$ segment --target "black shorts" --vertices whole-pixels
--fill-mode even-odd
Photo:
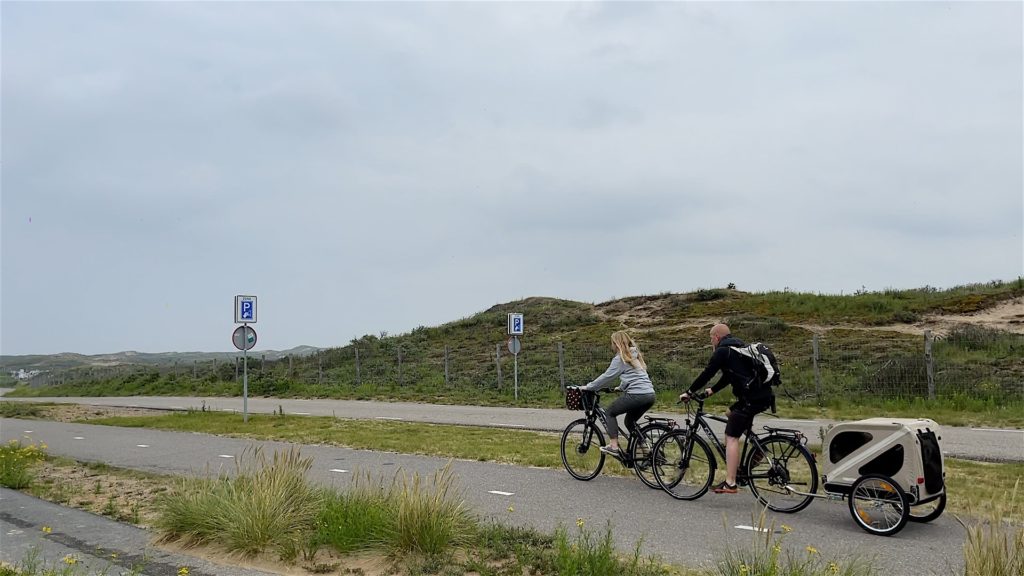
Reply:
[[[751,428],[755,415],[768,409],[771,405],[771,397],[768,398],[749,401],[744,399],[739,400],[730,406],[729,411],[728,419],[725,430],[725,435],[737,438],[741,437],[745,431]]]

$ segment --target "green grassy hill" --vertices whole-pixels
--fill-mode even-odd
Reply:
[[[982,313],[1024,298],[1024,279],[937,290],[930,288],[865,292],[842,296],[785,292],[747,293],[732,289],[704,289],[689,293],[630,297],[597,304],[538,297],[497,305],[483,312],[436,327],[420,327],[402,335],[366,335],[343,346],[308,355],[262,360],[250,357],[250,395],[398,399],[438,402],[553,406],[561,404],[561,385],[585,383],[604,370],[610,358],[609,335],[617,329],[629,328],[645,352],[654,381],[666,400],[690,383],[710,354],[707,331],[714,322],[726,321],[743,340],[769,342],[782,362],[785,396],[795,403],[826,404],[858,398],[860,402],[944,399],[953,406],[1024,399],[1024,335],[975,324],[950,325],[939,322],[948,315]],[[32,387],[19,387],[15,395],[118,395],[163,394],[240,395],[242,383],[233,360],[184,365],[94,367],[49,373]],[[514,360],[506,349],[506,315],[511,311],[525,314],[526,333],[518,360],[518,387],[514,386]],[[937,329],[930,356],[926,354],[923,331],[933,324]]]

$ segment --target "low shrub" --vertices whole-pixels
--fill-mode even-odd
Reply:
[[[46,445],[41,443],[37,445],[33,443],[24,445],[18,440],[12,440],[5,445],[0,446],[0,485],[13,489],[23,489],[30,486],[35,477],[34,466],[44,459]]]

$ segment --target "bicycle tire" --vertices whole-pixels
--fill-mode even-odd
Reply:
[[[764,450],[763,455],[757,455],[758,448],[753,445],[740,469],[746,471],[746,482],[755,498],[770,509],[782,513],[793,513],[804,509],[813,501],[818,485],[818,473],[813,455],[797,440],[788,436],[774,435],[759,440]],[[785,489],[786,485],[803,493],[799,494]]]
[[[630,455],[633,465],[633,469],[641,481],[647,486],[658,490],[660,486],[656,479],[652,465],[653,448],[662,437],[672,431],[672,428],[665,424],[654,422],[641,427],[639,431],[643,440],[632,442],[632,451]],[[642,443],[646,441],[646,447]]]
[[[850,513],[856,524],[869,533],[882,536],[891,536],[902,530],[908,522],[910,511],[908,496],[897,483],[887,476],[879,474],[869,474],[861,477],[852,485],[848,500]]]
[[[579,480],[587,481],[596,477],[602,469],[605,461],[605,454],[600,451],[600,447],[605,445],[605,437],[597,425],[591,423],[586,419],[579,419],[570,423],[563,432],[561,440],[561,456],[563,464],[570,475]]]
[[[717,462],[707,442],[701,437],[689,434],[688,430],[675,430],[663,436],[655,446],[652,458],[656,478],[660,487],[674,498],[681,500],[694,500],[704,495],[708,490],[714,478]]]

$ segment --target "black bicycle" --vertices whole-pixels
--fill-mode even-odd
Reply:
[[[600,394],[605,392],[582,391],[581,406],[586,416],[570,423],[564,430],[561,440],[561,458],[566,469],[575,479],[587,481],[595,478],[604,466],[606,454],[599,449],[607,444],[597,420],[604,421],[604,411],[600,406]],[[617,423],[620,439],[628,438],[626,450],[615,458],[627,468],[632,468],[643,483],[652,488],[658,488],[659,484],[654,474],[650,455],[657,441],[677,427],[673,419],[644,416],[644,421],[638,424],[636,430],[627,432]]]
[[[804,509],[812,501],[818,485],[818,473],[814,457],[806,447],[806,437],[798,430],[764,426],[765,433],[754,433],[749,427],[744,433],[744,440],[736,480],[740,486],[749,486],[752,493],[762,504],[777,512],[790,513]],[[705,396],[694,396],[688,405],[685,425],[663,435],[654,448],[652,461],[656,480],[663,489],[675,498],[683,500],[695,500],[707,492],[714,479],[717,462],[708,441],[697,434],[701,431],[710,440],[723,460],[727,457],[725,447],[708,424],[706,418],[725,423],[728,419],[704,412]]]

